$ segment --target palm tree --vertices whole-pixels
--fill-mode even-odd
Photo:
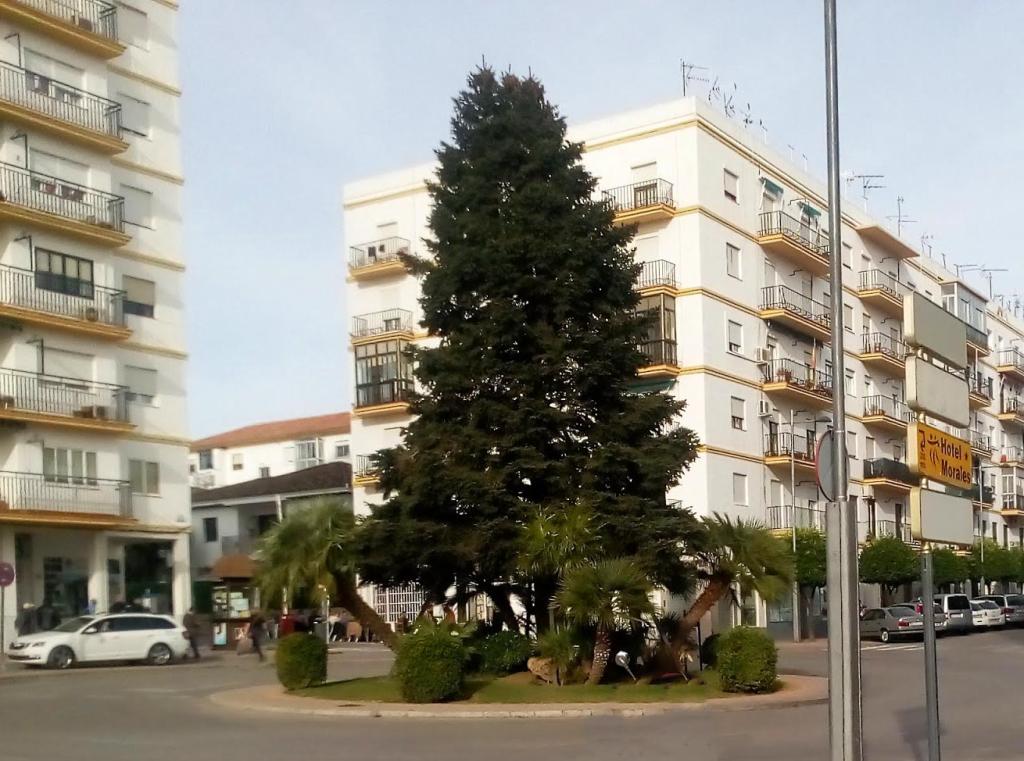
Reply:
[[[264,594],[274,594],[282,590],[291,597],[299,588],[305,588],[315,594],[325,591],[387,646],[393,648],[397,639],[391,628],[358,593],[352,539],[357,526],[351,509],[338,499],[323,497],[311,501],[290,513],[261,537],[256,549],[257,581]]]
[[[612,632],[618,623],[639,619],[642,615],[653,613],[653,605],[648,597],[653,585],[630,558],[613,558],[581,565],[569,572],[562,581],[557,600],[566,617],[575,624],[595,627],[595,643],[591,668],[586,681],[588,685],[600,684],[610,657]]]
[[[792,553],[766,527],[755,521],[744,521],[715,513],[702,521],[702,534],[691,551],[698,565],[700,578],[705,582],[705,586],[692,605],[680,619],[680,632],[684,637],[689,635],[701,619],[721,599],[732,592],[733,587],[738,584],[742,590],[756,590],[763,599],[770,601],[777,599],[790,590],[794,576]]]

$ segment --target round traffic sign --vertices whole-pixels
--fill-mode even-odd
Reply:
[[[835,452],[833,444],[834,436],[833,430],[829,429],[819,438],[815,455],[815,467],[817,484],[821,492],[830,503],[835,501],[834,487],[835,481]]]
[[[0,562],[0,589],[11,585],[15,578],[15,569],[10,563],[4,562]]]

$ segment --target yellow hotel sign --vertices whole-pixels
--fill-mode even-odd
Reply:
[[[970,488],[972,484],[972,476],[970,446],[968,442],[921,422],[912,422],[908,429],[908,464],[912,474],[964,489]]]

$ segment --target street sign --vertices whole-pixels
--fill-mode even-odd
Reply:
[[[5,562],[0,562],[0,588],[4,588],[10,586],[15,579],[15,570],[12,564]]]
[[[915,487],[911,489],[910,500],[912,537],[925,542],[936,542],[966,546],[972,545],[974,541],[973,512],[970,499],[935,491]]]
[[[955,375],[921,357],[911,356],[906,359],[906,384],[907,404],[911,409],[925,413],[957,427],[966,428],[970,422],[967,381],[961,376]]]
[[[956,367],[965,367],[967,363],[966,344],[966,323],[920,293],[915,292],[904,298],[904,339],[910,345],[924,349],[929,353]]]
[[[829,429],[819,438],[815,455],[815,466],[816,478],[819,489],[828,502],[835,502],[835,497],[834,491],[835,455],[833,444],[833,430]]]
[[[908,448],[908,465],[913,475],[926,478],[963,489],[970,489],[972,482],[972,468],[970,446],[969,442],[951,435],[939,429],[920,422],[912,422],[908,430],[908,440],[917,444]]]

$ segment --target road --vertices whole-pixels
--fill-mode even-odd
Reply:
[[[53,761],[72,757],[77,761],[222,761],[226,758],[288,759],[339,753],[366,761],[407,761],[457,756],[519,761],[530,757],[587,758],[596,761],[659,759],[735,761],[827,758],[826,707],[821,705],[746,712],[689,713],[641,718],[506,720],[437,720],[335,719],[235,713],[212,705],[206,697],[215,691],[273,682],[273,666],[230,655],[204,662],[163,667],[84,668],[69,672],[17,673],[0,681],[0,756],[6,761]],[[987,761],[1019,760],[1022,743],[1019,685],[1024,681],[1024,630],[1011,630],[940,640],[941,702],[945,757]],[[922,693],[923,657],[919,643],[880,645],[865,642],[863,655],[866,755],[868,761],[924,760]],[[383,673],[389,668],[390,654],[374,646],[353,646],[330,658],[331,679]],[[824,642],[781,647],[782,668],[816,675],[825,673]]]

